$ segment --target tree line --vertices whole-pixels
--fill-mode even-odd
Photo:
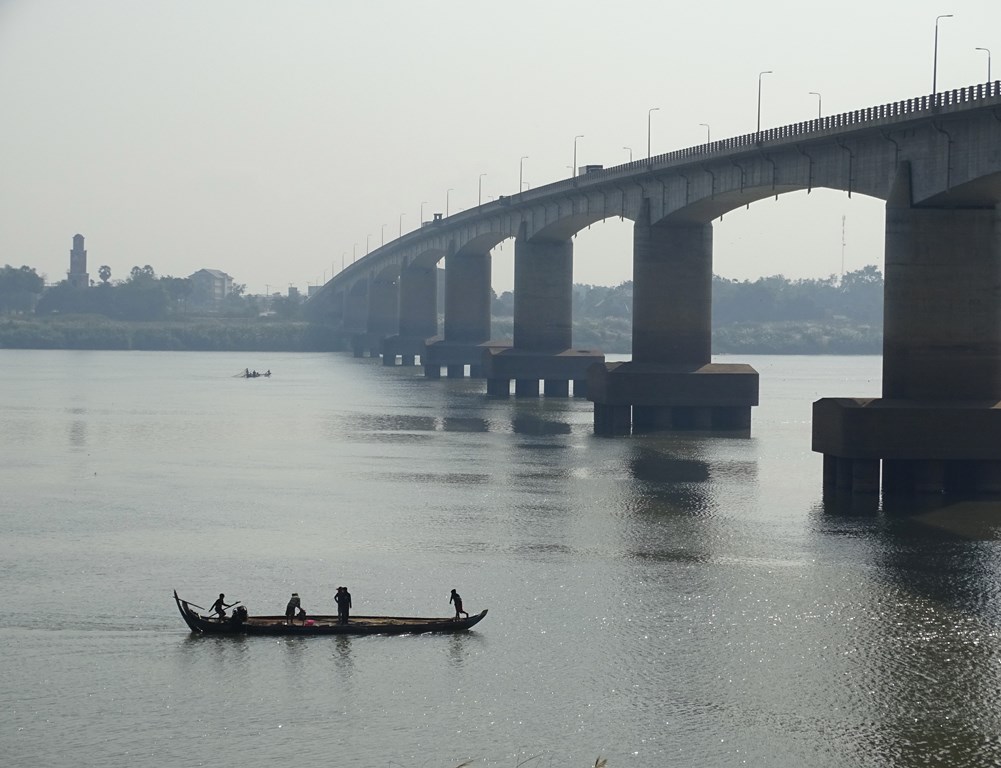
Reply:
[[[245,296],[245,285],[234,284],[231,293],[219,303],[199,294],[197,285],[189,278],[158,276],[152,265],[134,266],[125,280],[111,281],[111,268],[102,265],[98,272],[101,282],[87,287],[75,287],[65,280],[45,289],[43,280],[31,267],[23,266],[17,269],[6,264],[0,272],[0,314],[34,314],[38,316],[69,315],[95,315],[124,321],[152,321],[177,319],[200,314],[208,307],[213,316],[256,318],[265,308],[283,319],[298,319],[299,303],[284,297],[268,297],[266,306],[254,297]]]

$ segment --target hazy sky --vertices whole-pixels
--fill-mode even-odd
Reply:
[[[762,128],[816,117],[819,91],[825,114],[931,93],[936,15],[955,14],[939,22],[937,83],[940,91],[987,80],[987,47],[996,55],[993,77],[1001,77],[1001,2],[994,0],[888,0],[709,2],[507,0],[503,3],[312,0],[0,0],[0,263],[33,265],[52,282],[64,278],[73,234],[85,234],[90,274],[106,263],[117,280],[134,265],[151,264],[158,274],[184,276],[203,267],[225,270],[253,294],[320,282],[373,247],[417,226],[423,201],[425,219],[445,210],[447,189],[451,212],[475,206],[481,182],[483,199],[517,192],[521,156],[526,183],[537,186],[568,176],[577,134],[577,164],[613,165],[646,155],[649,108],[653,154],[704,142],[708,123],[714,140],[755,130],[759,74],[762,70]],[[882,202],[819,190],[767,200],[728,215],[714,226],[714,271],[726,277],[820,277],[882,261]],[[631,224],[614,219],[579,234],[575,247],[574,282],[612,285],[631,278]],[[513,248],[510,241],[494,251],[494,288],[502,292],[513,284]]]

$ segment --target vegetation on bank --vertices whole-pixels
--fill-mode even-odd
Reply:
[[[76,289],[64,282],[46,289],[32,268],[5,266],[0,272],[0,348],[255,351],[327,351],[344,348],[346,340],[333,328],[304,321],[303,304],[296,296],[242,296],[242,286],[212,306],[212,313],[195,314],[191,305],[203,304],[192,293],[191,280],[157,276],[152,267],[134,267],[125,281],[110,283],[110,270],[101,267],[101,284]],[[713,352],[723,354],[880,354],[882,346],[883,278],[874,265],[835,278],[791,281],[779,275],[744,282],[714,276],[712,286]],[[610,287],[577,284],[573,288],[573,346],[626,355],[631,351],[633,284],[629,282]],[[492,299],[493,339],[512,339],[514,295],[507,291]]]
[[[216,351],[332,351],[342,348],[341,341],[331,329],[302,321],[252,321],[228,318],[175,321],[123,321],[92,315],[71,316],[48,318],[0,317],[0,348],[47,349]]]

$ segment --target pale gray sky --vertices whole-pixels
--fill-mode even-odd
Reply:
[[[772,70],[762,81],[762,128],[816,117],[820,92],[824,113],[840,112],[931,92],[936,15],[955,14],[939,22],[938,87],[943,90],[987,80],[987,47],[995,57],[994,78],[1001,77],[1001,2],[993,0],[884,0],[715,2],[506,0],[502,3],[309,0],[0,0],[0,263],[33,265],[52,282],[64,278],[73,234],[85,234],[91,275],[104,263],[121,279],[133,265],[151,264],[159,274],[183,276],[203,267],[225,270],[254,293],[321,282],[346,263],[399,233],[417,227],[423,200],[425,218],[445,209],[447,189],[452,212],[476,205],[481,173],[484,199],[517,191],[520,158],[524,155],[524,180],[534,187],[568,176],[578,133],[577,163],[613,165],[646,155],[649,108],[653,154],[704,142],[708,122],[714,140],[755,130],[758,72]],[[715,226],[714,271],[727,277],[821,277],[882,261],[882,202],[817,190],[761,202],[728,215]],[[617,220],[597,224],[576,239],[574,282],[614,284],[631,278],[631,225]],[[513,284],[513,246],[495,249],[494,286],[499,293]]]

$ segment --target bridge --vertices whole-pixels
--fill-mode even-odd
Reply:
[[[843,493],[900,492],[940,492],[952,488],[1001,493],[1001,254],[1001,80],[733,137],[579,175],[435,220],[375,250],[334,276],[309,302],[310,315],[349,335],[355,355],[382,355],[385,365],[421,363],[427,377],[461,376],[469,364],[471,375],[485,377],[488,396],[522,395],[560,396],[587,396],[594,404],[594,432],[609,435],[660,429],[694,429],[750,432],[751,408],[758,403],[758,374],[748,365],[711,363],[712,221],[731,210],[771,196],[822,187],[886,200],[883,391],[877,399],[821,399],[813,405],[813,450],[824,454],[824,486]],[[574,349],[571,339],[573,234],[610,216],[634,222],[632,361],[606,364],[601,351]],[[514,329],[511,343],[490,340],[491,248],[512,237],[515,242]],[[438,263],[445,260],[444,331],[438,329]]]

